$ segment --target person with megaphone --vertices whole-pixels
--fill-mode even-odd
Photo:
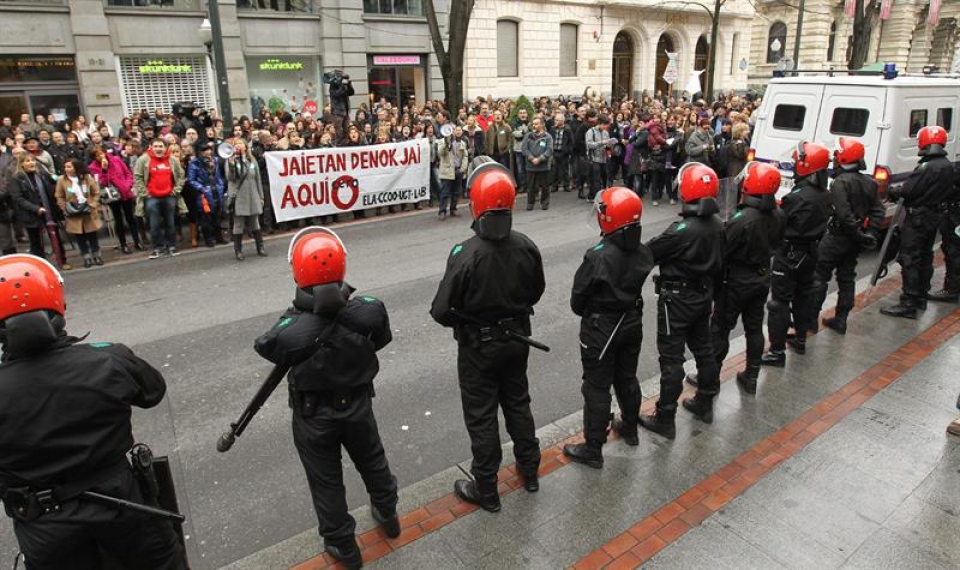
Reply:
[[[449,216],[458,217],[457,206],[469,160],[469,146],[463,135],[462,128],[451,123],[444,123],[441,128],[441,137],[437,143],[437,149],[439,160],[439,170],[441,182],[441,188],[438,217],[442,221],[446,220],[449,206]]]
[[[236,138],[233,142],[234,153],[228,160],[226,168],[227,192],[225,203],[226,212],[232,217],[232,232],[236,259],[241,262],[245,259],[242,249],[243,234],[249,232],[255,240],[257,255],[264,257],[268,255],[265,250],[262,233],[259,223],[259,216],[263,213],[264,195],[258,166],[245,141]]]

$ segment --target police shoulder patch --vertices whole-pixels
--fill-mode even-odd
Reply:
[[[605,246],[605,244],[604,243],[600,243],[594,247],[593,250],[594,251],[598,251],[604,248]]]
[[[685,222],[681,222],[677,224],[676,229],[678,231],[682,231],[686,229],[687,227],[687,223]]]
[[[280,319],[280,320],[277,324],[278,329],[279,328],[285,328],[287,327],[294,322],[294,318],[292,317],[287,316]]]
[[[374,303],[378,302],[378,299],[374,297],[368,296],[364,296],[360,298],[363,302],[370,303]]]
[[[462,244],[458,244],[452,249],[451,254],[451,256],[455,256],[459,254],[463,249],[463,245]]]
[[[742,210],[738,210],[733,216],[732,218],[734,219],[738,219],[739,218],[743,215],[743,211]]]
[[[88,345],[91,347],[97,349],[101,349],[108,348],[114,345],[112,344],[114,343],[104,342],[95,342]]]

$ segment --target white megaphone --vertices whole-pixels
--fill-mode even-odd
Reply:
[[[440,128],[440,133],[443,138],[448,138],[454,133],[455,127],[452,123],[448,122],[443,124]]]
[[[217,153],[219,157],[225,160],[229,160],[235,153],[233,145],[227,142],[223,142],[218,145],[217,149]]]

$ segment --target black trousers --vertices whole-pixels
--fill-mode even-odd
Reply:
[[[30,254],[46,259],[46,255],[43,243],[44,235],[49,239],[49,234],[47,228],[43,227],[35,228],[27,227],[26,230],[29,241],[30,249]],[[59,244],[60,257],[59,261],[61,266],[66,264],[65,245],[58,227],[55,230],[57,240]],[[51,250],[53,248],[51,243]]]
[[[534,475],[539,470],[540,458],[539,442],[536,437],[534,420],[531,412],[527,370],[529,347],[513,341],[494,341],[474,345],[464,342],[459,343],[458,360],[459,382],[464,419],[470,439],[473,458],[471,472],[482,494],[496,493],[497,475],[502,458],[498,416],[498,408],[502,410],[507,431],[513,441],[518,470],[521,474]]]
[[[917,308],[925,306],[926,296],[929,291],[933,272],[933,247],[942,218],[941,212],[930,209],[909,211],[902,227],[900,250],[898,260],[902,268],[902,290],[900,301],[902,305]]]
[[[629,427],[636,427],[642,396],[637,374],[638,361],[642,339],[642,323],[639,310],[620,314],[593,314],[582,317],[580,331],[580,349],[583,372],[582,392],[584,399],[584,426],[585,438],[591,445],[600,446],[605,442],[612,402],[610,391],[612,387],[616,395],[624,423]],[[622,314],[624,319],[617,328]]]
[[[960,236],[956,234],[956,229],[960,224],[960,211],[954,211],[943,215],[940,227],[941,239],[941,249],[945,258],[945,276],[943,289],[951,293],[960,293]]]
[[[14,530],[28,570],[100,570],[108,559],[121,568],[134,568],[148,570],[181,570],[186,568],[185,556],[172,522],[79,500],[66,502],[59,513],[44,516],[32,522],[14,521]],[[145,502],[131,472],[126,470],[92,490],[100,493],[141,503]]]
[[[656,168],[650,168],[647,173],[649,181],[651,196],[653,200],[657,201],[661,200],[666,189],[665,186],[667,178],[665,170],[659,170]]]
[[[683,368],[685,347],[690,349],[696,361],[698,376],[698,395],[711,396],[719,393],[719,371],[711,342],[710,321],[712,309],[712,291],[684,288],[670,290],[665,286],[658,298],[658,331],[657,342],[661,372],[660,386],[661,392],[657,406],[662,412],[671,413],[676,411],[678,399],[682,392],[685,373]]]
[[[554,155],[553,160],[553,164],[551,172],[551,187],[552,191],[556,191],[561,188],[568,189],[570,186],[570,157],[567,155]]]
[[[134,199],[117,201],[110,203],[109,206],[114,217],[115,231],[121,246],[126,246],[127,242],[126,235],[128,225],[134,244],[139,245],[140,239],[137,220],[135,216],[135,206],[136,202]]]
[[[548,207],[550,202],[550,190],[549,186],[550,178],[550,171],[527,171],[527,183],[528,189],[527,204],[536,204],[539,196],[541,206]]]
[[[835,272],[838,285],[838,297],[836,312],[838,316],[844,318],[854,309],[855,295],[856,269],[860,246],[843,235],[831,232],[826,235],[820,244],[815,271],[816,278],[817,296],[814,305],[814,319],[819,314],[826,297],[829,282]],[[813,320],[811,330],[816,330],[818,324]]]
[[[742,317],[746,345],[747,367],[759,366],[765,343],[763,331],[764,308],[769,292],[769,282],[757,275],[757,270],[752,268],[733,266],[728,269],[728,281],[717,293],[711,323],[712,344],[718,368],[721,367],[729,352],[729,339],[731,331],[736,327],[738,320]],[[752,278],[747,276],[752,273]]]
[[[817,247],[812,243],[809,247],[792,248],[789,244],[782,247],[774,254],[772,265],[771,297],[768,303],[768,333],[771,350],[781,351],[785,349],[787,333],[792,320],[798,338],[804,338],[811,322],[816,320],[816,302],[817,290],[816,283]]]
[[[341,447],[345,449],[362,477],[372,504],[385,514],[395,513],[397,503],[397,482],[389,467],[374,415],[370,394],[353,397],[346,409],[336,410],[330,402],[319,401],[312,417],[303,417],[298,409],[293,410],[293,438],[306,474],[319,524],[319,533],[327,543],[336,546],[351,546],[355,536],[356,520],[349,515],[343,478]]]

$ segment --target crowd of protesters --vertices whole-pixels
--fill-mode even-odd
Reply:
[[[17,123],[5,117],[0,125],[0,246],[3,255],[16,252],[19,244],[28,244],[30,253],[45,256],[45,239],[62,267],[68,269],[63,235],[80,250],[85,268],[104,264],[98,237],[108,208],[118,243],[116,249],[125,254],[152,248],[151,258],[178,255],[178,244],[213,247],[232,237],[236,259],[243,260],[242,241],[247,233],[254,239],[258,255],[266,255],[262,235],[305,224],[337,222],[336,215],[293,223],[278,223],[272,212],[264,154],[272,151],[374,145],[427,137],[431,144],[430,207],[436,206],[439,220],[458,215],[459,200],[464,197],[467,164],[478,155],[490,156],[512,170],[529,209],[549,209],[551,193],[576,191],[580,199],[592,200],[599,189],[621,183],[658,205],[664,200],[676,204],[675,173],[686,160],[713,166],[721,176],[735,176],[746,165],[752,113],[760,101],[730,92],[711,105],[701,100],[644,95],[635,100],[606,101],[588,87],[582,97],[498,99],[479,97],[452,111],[438,101],[398,106],[384,100],[352,110],[336,101],[317,114],[265,110],[257,117],[240,116],[227,127],[216,113],[181,104],[170,110],[141,111],[125,118],[114,128],[97,115],[91,123],[81,116],[69,121],[23,114]],[[405,205],[351,212],[354,219],[393,212]],[[220,158],[217,148],[226,141],[233,147],[230,158]]]

